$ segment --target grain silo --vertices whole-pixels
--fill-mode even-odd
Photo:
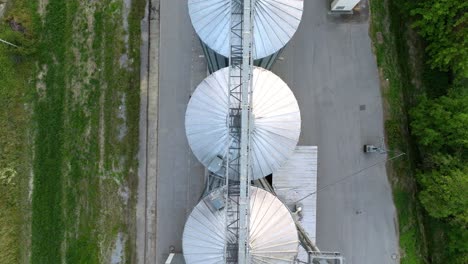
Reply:
[[[274,195],[264,190],[254,187],[250,187],[250,219],[248,244],[250,255],[250,263],[254,264],[277,263],[293,263],[297,255],[299,242],[296,227],[290,212],[284,204]],[[220,188],[211,193],[200,201],[191,213],[186,222],[183,235],[183,253],[187,264],[198,263],[208,264],[215,263],[224,263],[224,258],[226,241],[233,240],[232,233],[226,232],[225,210],[224,203],[225,188]]]
[[[288,159],[295,149],[300,135],[301,121],[299,106],[291,90],[279,77],[267,70],[257,67],[253,70],[252,105],[251,157],[252,165],[252,179],[259,179],[272,173],[277,169]],[[235,158],[235,153],[226,153],[230,143],[228,125],[228,68],[223,68],[209,76],[201,82],[193,94],[189,102],[186,113],[185,122],[186,133],[190,147],[197,159],[211,171],[221,176],[225,176],[225,169],[222,165],[228,154]],[[229,173],[234,176],[237,173]]]
[[[254,54],[254,60],[256,65],[269,69],[278,55],[280,51],[290,40],[298,28],[302,17],[304,0],[256,0],[254,7],[254,26],[253,41],[255,45]],[[208,61],[209,67],[211,72],[227,65],[227,59],[230,53],[229,48],[229,43],[231,11],[231,1],[237,11],[241,12],[241,5],[239,1],[223,0],[188,0],[189,14],[194,28],[201,40],[205,55]]]

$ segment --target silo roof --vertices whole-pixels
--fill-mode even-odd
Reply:
[[[284,47],[293,36],[299,26],[303,11],[303,0],[256,0],[254,8],[254,38],[255,48],[254,59],[258,59],[266,57],[276,52]],[[229,58],[230,14],[231,10],[230,8],[231,0],[189,0],[188,3],[190,17],[195,30],[203,42],[218,53]],[[232,1],[238,10],[241,11],[241,6],[238,1]]]
[[[251,197],[250,201],[249,250],[251,257],[251,263],[292,263],[297,254],[299,241],[295,223],[287,207],[274,195],[264,190],[251,186],[250,189]],[[224,263],[224,250],[226,241],[233,239],[232,233],[226,233],[225,208],[217,209],[217,200],[224,201],[224,196],[225,188],[221,188],[202,199],[190,214],[184,228],[183,239],[183,250],[185,259],[187,264],[196,263],[202,263],[206,264],[217,263]]]
[[[255,67],[253,73],[252,111],[253,117],[253,127],[251,137],[251,147],[252,179],[259,179],[276,171],[290,156],[293,152],[299,139],[301,124],[300,110],[297,101],[289,87],[277,76],[269,71]],[[186,113],[185,125],[187,138],[193,152],[200,162],[209,168],[218,157],[224,158],[227,154],[229,132],[227,123],[228,111],[228,68],[224,68],[209,76],[197,87],[189,102]],[[212,171],[224,177],[224,171]]]

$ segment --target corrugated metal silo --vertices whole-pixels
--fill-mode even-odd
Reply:
[[[254,34],[253,34],[255,46],[254,60],[266,57],[275,53],[285,46],[293,36],[299,26],[303,11],[303,0],[256,0],[254,8]],[[188,3],[190,17],[195,30],[203,42],[219,54],[225,57],[229,57],[230,9],[231,1],[241,12],[241,6],[238,1],[226,0],[189,0]]]
[[[250,187],[251,196],[250,201],[249,251],[251,256],[251,263],[256,264],[275,263],[279,264],[293,263],[297,255],[299,242],[296,227],[293,219],[287,207],[274,195],[264,190],[254,187]],[[185,225],[183,236],[183,252],[187,264],[198,263],[210,264],[219,263],[224,263],[225,242],[233,239],[231,233],[226,234],[226,227],[224,201],[224,196],[225,188],[221,188],[216,190],[201,200],[191,213]]]
[[[225,67],[229,67],[229,59],[217,53],[200,40],[203,51],[205,57],[207,61],[208,71],[209,69],[210,74]],[[270,70],[281,53],[283,49],[282,49],[277,52],[271,55],[264,58],[258,59],[253,61],[254,65],[265,69]]]
[[[273,173],[288,159],[295,149],[300,135],[301,121],[299,106],[291,90],[278,76],[269,71],[256,67],[253,72],[253,99],[252,112],[253,118],[251,140],[252,179],[258,179]],[[213,172],[224,177],[225,171],[221,166],[222,161],[227,155],[229,130],[228,129],[228,68],[224,68],[207,77],[197,88],[190,99],[186,113],[185,125],[187,138],[194,154],[200,162]],[[234,176],[237,173],[229,173]]]

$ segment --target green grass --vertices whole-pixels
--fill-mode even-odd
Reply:
[[[123,40],[122,11],[122,2],[106,0],[97,2],[50,0],[45,17],[41,18],[36,12],[38,3],[32,0],[17,0],[12,14],[27,27],[27,37],[11,31],[6,23],[0,23],[0,36],[22,47],[12,53],[11,48],[0,46],[0,104],[0,172],[7,169],[15,172],[16,177],[0,177],[0,190],[2,197],[0,204],[0,263],[95,263],[108,262],[118,232],[123,232],[128,240],[125,247],[126,262],[135,262],[134,241],[137,161],[139,101],[139,57],[140,37],[139,24],[143,14],[145,2],[141,0],[132,1],[132,7],[129,18],[129,36],[128,49]],[[27,184],[31,166],[34,172],[32,203],[31,237],[23,230],[28,220]],[[124,52],[128,54],[129,60],[126,67],[119,67],[119,58]],[[122,188],[130,190],[130,198],[125,202],[119,193]],[[123,126],[127,127],[125,135],[121,138],[118,131]],[[25,259],[29,246],[31,238],[31,256],[29,260]],[[36,77],[42,69],[46,69],[41,80]],[[44,91],[36,90],[36,84],[45,86]],[[119,112],[121,107],[125,110],[123,119]],[[34,149],[34,161],[30,161],[31,153]],[[34,141],[28,140],[30,134],[34,135]],[[24,109],[30,109],[31,114]]]
[[[421,235],[418,222],[418,213],[417,202],[413,196],[413,193],[395,187],[393,192],[395,205],[398,209],[398,216],[400,235],[400,246],[402,250],[402,259],[401,263],[415,264],[419,263],[423,263],[423,257],[421,254]]]
[[[64,233],[63,197],[62,186],[64,182],[63,172],[64,160],[64,117],[66,74],[67,65],[65,58],[67,46],[69,46],[70,28],[65,26],[70,23],[70,19],[67,15],[68,12],[66,2],[58,0],[49,1],[49,11],[44,23],[44,27],[41,31],[41,42],[39,48],[39,65],[48,65],[48,70],[44,80],[46,87],[46,98],[37,99],[34,111],[34,118],[37,125],[35,144],[34,175],[34,189],[32,203],[32,263],[59,263],[61,259],[61,249]],[[53,53],[48,49],[53,46]]]
[[[21,47],[15,48],[0,43],[0,151],[0,263],[21,263],[26,261],[27,252],[29,248],[28,221],[29,216],[28,193],[28,181],[31,168],[30,133],[30,115],[32,87],[30,82],[32,70],[34,66],[33,60],[23,55],[32,51],[28,47],[32,45],[32,34],[23,34],[13,31],[3,19],[0,23],[0,38],[10,41]],[[31,22],[24,11],[26,7],[24,1],[19,0],[7,10],[5,18],[12,18],[16,21],[21,21],[24,27],[29,27]]]
[[[408,26],[397,10],[398,4],[396,0],[381,1],[377,0],[370,0],[371,12],[371,34],[377,59],[378,66],[381,71],[384,97],[388,105],[385,127],[389,148],[395,152],[403,152],[407,154],[401,159],[394,161],[391,167],[392,173],[391,178],[394,200],[397,211],[399,223],[399,242],[401,250],[401,264],[412,264],[427,263],[428,256],[426,242],[424,237],[423,214],[419,201],[415,198],[417,191],[415,175],[415,162],[417,158],[417,151],[410,137],[409,129],[408,110],[416,99],[417,89],[412,82],[412,73],[407,44],[408,34],[407,30]],[[381,34],[382,41],[378,42],[378,34]]]
[[[30,167],[27,165],[30,153],[28,150],[28,121],[30,117],[28,112],[23,105],[28,102],[23,98],[28,86],[18,77],[23,77],[22,73],[18,71],[17,64],[12,61],[11,58],[3,56],[5,51],[5,47],[0,46],[0,79],[3,83],[0,87],[0,131],[0,231],[0,263],[17,263],[21,257],[22,253],[19,245],[22,235],[25,220],[24,213],[27,208],[27,202],[25,198],[27,194],[27,182]],[[29,63],[18,66],[24,69],[30,67]],[[4,68],[15,69],[11,71],[4,71]],[[14,80],[10,82],[4,82],[4,80]],[[0,39],[2,36],[0,28]]]

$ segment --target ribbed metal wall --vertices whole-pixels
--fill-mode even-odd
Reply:
[[[201,41],[200,41],[207,63],[210,74],[214,73],[216,71],[229,66],[229,62],[227,58],[217,53]],[[270,70],[274,64],[276,60],[280,55],[283,49],[280,49],[279,51],[271,55],[264,58],[254,60],[254,65],[265,69]]]

